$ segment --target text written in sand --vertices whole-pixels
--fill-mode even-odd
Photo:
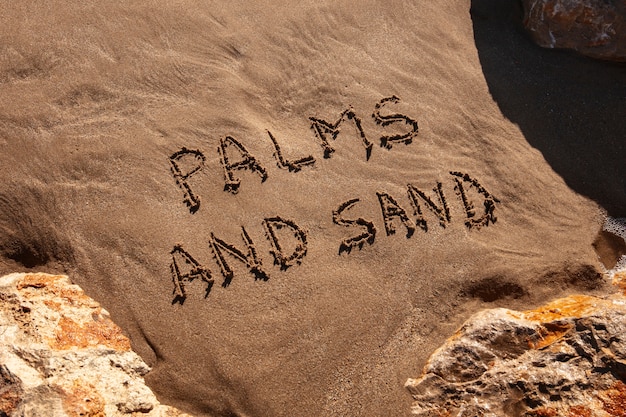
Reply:
[[[442,182],[437,182],[431,192],[426,192],[409,183],[405,187],[411,210],[402,206],[394,196],[384,190],[376,192],[386,236],[395,235],[397,228],[403,229],[408,240],[419,230],[427,233],[433,220],[436,226],[444,228],[453,220]],[[210,249],[222,279],[222,288],[229,287],[234,275],[231,262],[241,262],[256,280],[267,281],[269,276],[252,238],[242,225],[239,245],[229,243],[212,233],[208,237]],[[274,262],[283,271],[302,262],[308,250],[307,232],[291,219],[275,216],[262,219],[265,238],[269,241]],[[464,172],[450,171],[450,180],[465,215],[464,222],[468,229],[478,229],[496,222],[495,209],[499,200],[484,188],[477,179]],[[219,139],[217,150],[223,171],[225,193],[237,194],[241,187],[240,171],[254,173],[263,184],[269,178],[268,169],[241,142],[231,135]],[[183,304],[187,296],[186,286],[196,279],[205,283],[205,298],[210,294],[214,284],[213,271],[200,263],[180,244],[176,244],[171,251],[170,271],[174,285],[174,303]],[[170,169],[176,184],[182,192],[182,200],[193,216],[201,208],[201,198],[194,192],[190,179],[205,168],[206,156],[202,150],[183,147],[169,157]],[[324,158],[331,158],[335,151],[331,143],[336,140],[343,126],[350,123],[355,128],[357,139],[362,144],[365,160],[369,162],[374,144],[369,140],[355,111],[349,106],[334,123],[315,117],[309,118],[315,138],[321,147]],[[338,255],[376,243],[377,231],[373,220],[361,217],[353,218],[348,214],[360,201],[357,197],[341,203],[330,214],[334,224],[354,230],[353,234],[339,242]],[[389,150],[399,144],[410,145],[418,134],[418,122],[407,115],[386,111],[385,107],[399,102],[399,97],[391,96],[376,102],[372,116],[376,124],[384,128],[391,125],[402,128],[402,132],[391,135],[382,135],[378,138],[380,147]],[[276,137],[268,130],[267,136],[273,147],[276,167],[296,173],[317,163],[313,155],[290,159],[285,156]]]

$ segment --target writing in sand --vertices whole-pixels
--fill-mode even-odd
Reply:
[[[431,191],[422,190],[411,184],[406,184],[406,193],[411,209],[402,206],[394,196],[384,191],[377,191],[376,195],[386,236],[393,235],[400,228],[409,240],[418,229],[426,233],[432,225],[444,228],[452,221],[448,202],[441,182],[437,181]],[[210,232],[207,243],[223,280],[221,286],[227,288],[234,277],[232,262],[241,262],[257,280],[267,281],[269,277],[256,248],[254,240],[241,225],[241,240],[236,244],[230,243]],[[270,254],[282,271],[302,263],[308,251],[307,232],[294,221],[277,215],[260,220],[271,247]],[[496,222],[495,210],[499,200],[484,188],[478,180],[467,173],[450,170],[448,181],[452,182],[457,199],[465,215],[463,221],[468,229],[478,229]],[[236,194],[240,191],[241,180],[238,173],[243,170],[257,175],[264,184],[269,178],[268,171],[260,160],[250,153],[242,142],[230,135],[219,139],[218,152],[224,176],[224,192]],[[176,244],[171,251],[170,271],[174,285],[174,303],[183,304],[187,296],[186,285],[197,279],[206,284],[204,297],[208,297],[215,282],[211,268],[201,264],[180,244]],[[182,192],[184,203],[192,215],[198,212],[202,202],[190,184],[190,179],[205,168],[206,156],[202,150],[183,148],[169,156],[170,168],[176,184]],[[351,211],[361,200],[354,198],[339,203],[330,215],[335,225],[354,229],[354,234],[338,243],[338,254],[349,254],[354,248],[361,249],[376,242],[378,232],[373,220],[349,215]],[[311,127],[326,159],[331,158],[336,151],[331,144],[337,137],[343,124],[352,124],[363,147],[366,161],[371,157],[373,146],[362,127],[362,121],[351,107],[341,113],[334,123],[310,116]],[[399,97],[393,96],[382,99],[376,104],[372,116],[376,124],[384,128],[393,125],[403,128],[403,133],[379,137],[380,147],[390,150],[396,145],[411,145],[418,133],[418,121],[406,115],[387,111],[387,106],[399,103]],[[275,135],[266,131],[274,150],[273,154],[277,168],[297,173],[316,164],[316,159],[311,155],[292,160],[286,158]],[[285,235],[290,241],[285,244]]]

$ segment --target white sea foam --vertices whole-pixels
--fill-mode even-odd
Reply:
[[[605,221],[603,226],[603,230],[614,234],[622,238],[626,243],[626,218],[619,218],[607,217]],[[622,255],[616,264],[614,268],[609,271],[609,273],[613,273],[617,272],[626,271],[626,255]]]

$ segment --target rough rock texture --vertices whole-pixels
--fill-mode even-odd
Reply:
[[[525,16],[524,24],[536,42],[541,46],[549,48],[563,48],[572,49],[582,54],[606,60],[619,61],[626,61],[626,1],[622,0],[523,0]]]
[[[182,417],[186,415],[173,408],[160,405],[153,393],[144,383],[143,377],[150,369],[131,349],[129,341],[111,320],[108,314],[98,303],[86,296],[78,286],[72,285],[67,277],[43,274],[12,274],[0,278],[0,416],[42,416],[61,417],[88,416],[93,417],[116,416]]]
[[[555,301],[537,310],[521,312],[500,308],[482,311],[468,320],[458,332],[433,354],[419,379],[407,381],[406,386],[415,398],[412,410],[417,416],[535,416],[602,417],[626,415],[626,310],[626,298],[619,294],[606,299],[588,296],[577,295]],[[615,283],[626,278],[626,274],[614,274]]]

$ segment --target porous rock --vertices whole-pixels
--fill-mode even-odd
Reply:
[[[626,297],[619,295],[603,298],[575,295],[555,301],[536,310],[521,312],[501,308],[485,310],[471,317],[458,332],[431,356],[420,378],[407,380],[406,386],[415,399],[412,409],[413,414],[426,417],[444,416],[457,417],[535,416],[604,417],[626,415]]]
[[[56,417],[88,416],[93,417],[139,416],[154,417],[183,417],[187,415],[173,408],[160,404],[152,392],[144,383],[143,377],[150,369],[131,349],[129,341],[111,320],[108,313],[96,302],[84,294],[78,286],[71,284],[67,276],[39,274],[12,274],[0,278],[0,415],[15,417],[45,416]]]
[[[523,0],[524,10],[524,25],[536,43],[543,47],[571,49],[588,56],[601,59],[621,62],[626,61],[626,1],[622,0]]]

